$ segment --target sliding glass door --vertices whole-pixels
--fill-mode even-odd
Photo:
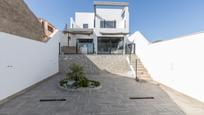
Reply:
[[[77,48],[80,49],[81,54],[82,53],[89,54],[93,54],[94,52],[94,46],[93,39],[78,39],[77,42]]]
[[[122,54],[123,52],[123,48],[124,38],[122,37],[99,37],[98,40],[98,53],[101,54]]]

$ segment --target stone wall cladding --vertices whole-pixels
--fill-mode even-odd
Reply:
[[[87,55],[88,58],[96,65],[102,70],[104,70],[111,73],[118,74],[124,74],[128,73],[128,72],[130,69],[126,59],[126,55]]]
[[[70,65],[74,63],[79,64],[83,66],[86,73],[91,74],[97,74],[104,71],[109,72],[115,74],[126,74],[130,69],[126,59],[126,56],[120,55],[86,55],[74,54],[70,54],[68,55],[60,56],[60,72],[69,72],[69,69]]]
[[[32,12],[28,7],[23,0],[0,0],[0,31],[15,35],[20,36],[27,38],[41,41],[43,36],[43,30],[42,26],[35,15]]]
[[[84,70],[86,74],[96,74],[100,73],[100,70],[92,61],[88,59],[86,55],[74,54],[68,54],[70,55],[66,55],[60,56],[59,60],[60,59],[59,63],[60,65],[59,64],[60,70],[60,72],[65,73],[70,72],[69,67],[73,64],[81,64],[79,65],[83,66]]]

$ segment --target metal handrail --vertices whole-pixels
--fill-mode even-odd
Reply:
[[[135,65],[136,68],[135,69],[136,81],[139,82],[138,74],[137,73],[138,61],[136,58],[136,67]]]

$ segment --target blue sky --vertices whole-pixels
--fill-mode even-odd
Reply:
[[[151,41],[160,40],[164,40],[173,38],[179,36],[190,34],[196,32],[204,31],[204,0],[111,0],[112,1],[124,1],[130,3],[129,7],[130,13],[130,32],[133,33],[136,31],[139,31],[144,34],[145,37]],[[41,17],[47,20],[57,27],[57,28],[61,30],[64,28],[65,24],[69,22],[69,18],[74,15],[75,11],[82,11],[89,12],[93,11],[92,4],[93,0],[24,0],[36,16]],[[109,2],[110,0],[104,0]]]

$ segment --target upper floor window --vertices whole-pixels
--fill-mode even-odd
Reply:
[[[100,21],[100,28],[116,28],[116,21],[108,21],[102,20],[104,21]]]
[[[50,26],[48,24],[48,29],[52,34],[54,31],[54,29]]]
[[[88,24],[83,24],[83,28],[88,28]]]

